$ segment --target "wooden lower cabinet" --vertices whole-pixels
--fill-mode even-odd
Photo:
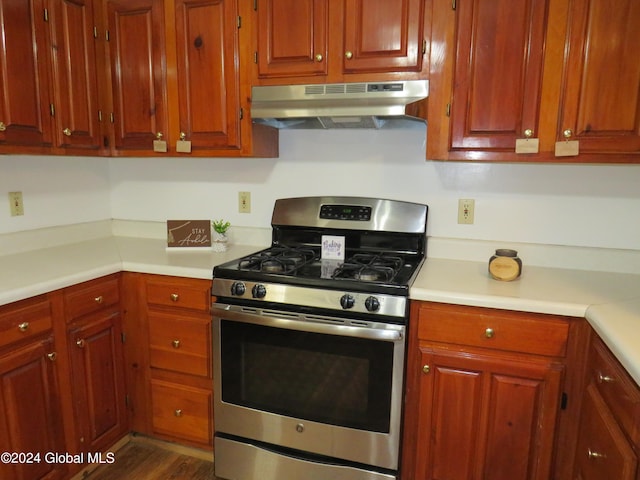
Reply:
[[[65,452],[65,442],[62,424],[57,366],[58,356],[51,331],[52,321],[51,303],[43,296],[0,307],[0,395],[0,452],[9,452],[15,456],[8,461],[0,461],[0,478],[26,480],[45,479],[49,480],[63,478],[68,470],[64,464],[47,461],[45,457],[49,452]],[[18,454],[33,455],[18,458]]]
[[[569,321],[558,317],[420,302],[413,302],[412,307],[407,374],[407,390],[402,475],[403,480],[547,480],[552,478],[557,432],[565,387],[566,367],[564,358],[567,353],[571,328]]]

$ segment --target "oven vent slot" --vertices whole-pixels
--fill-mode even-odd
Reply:
[[[295,313],[291,313],[279,311],[263,310],[261,311],[262,315],[277,318],[285,318],[298,319],[299,315]]]
[[[342,319],[325,317],[317,316],[305,316],[306,321],[328,324],[345,325],[346,321]]]
[[[368,322],[360,321],[350,321],[349,324],[353,326],[368,328],[370,327],[370,326]]]

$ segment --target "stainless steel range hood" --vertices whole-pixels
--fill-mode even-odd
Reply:
[[[428,80],[405,81],[299,85],[281,86],[253,86],[252,91],[251,115],[254,122],[262,123],[279,128],[309,129],[318,128],[409,128],[413,127],[424,128],[425,120],[407,114],[407,106],[428,97]]]

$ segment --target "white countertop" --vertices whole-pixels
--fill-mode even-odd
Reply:
[[[489,278],[486,263],[470,261],[427,258],[410,292],[411,299],[552,314],[586,318],[636,381],[640,385],[640,275],[528,266],[524,266],[522,277],[512,282],[500,282]],[[0,256],[0,306],[9,303],[119,271],[127,271],[207,279],[211,278],[214,266],[264,248],[266,245],[232,245],[227,252],[217,253],[209,251],[167,251],[165,239],[119,236],[108,236]]]

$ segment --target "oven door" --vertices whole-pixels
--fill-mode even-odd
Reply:
[[[215,432],[267,443],[272,445],[397,471],[400,432],[405,343],[405,326],[220,304],[213,304]]]

